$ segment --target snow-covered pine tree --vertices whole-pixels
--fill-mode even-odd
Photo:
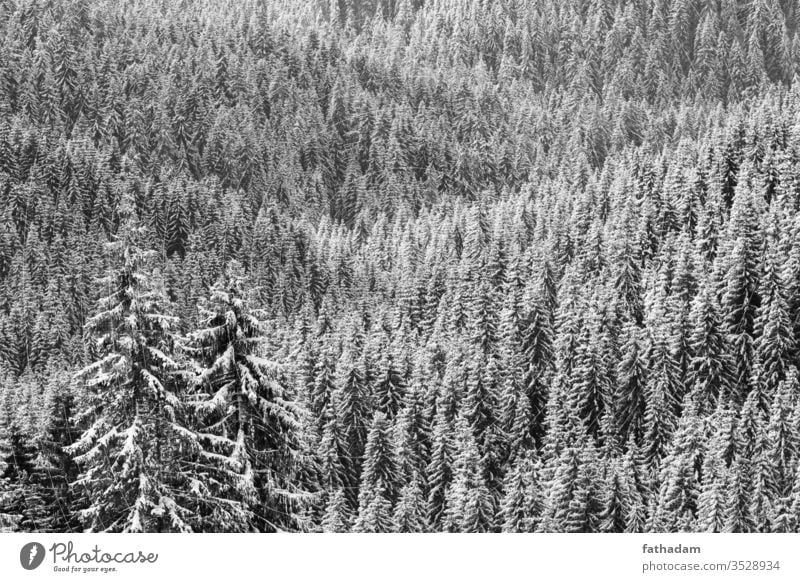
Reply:
[[[265,354],[266,330],[262,312],[251,307],[245,287],[246,279],[241,265],[234,261],[228,264],[225,275],[212,286],[208,297],[200,305],[201,327],[189,333],[185,342],[185,350],[192,357],[195,375],[191,380],[193,387],[190,403],[196,414],[198,436],[205,465],[202,495],[225,500],[203,517],[202,529],[212,531],[275,531],[300,530],[307,526],[301,519],[301,508],[310,499],[298,477],[306,460],[301,454],[300,434],[304,412],[281,380],[278,363]]]
[[[392,527],[391,519],[393,503],[397,495],[398,481],[394,441],[390,423],[385,414],[381,412],[376,412],[367,439],[359,492],[359,500],[358,517],[354,525],[355,531],[366,532],[374,532],[391,531]]]
[[[761,304],[761,296],[759,292],[758,267],[756,257],[757,234],[753,225],[755,213],[749,192],[739,184],[736,189],[736,196],[729,225],[730,251],[721,258],[724,271],[721,306],[727,342],[732,349],[734,366],[731,387],[733,400],[739,404],[747,397],[752,381],[754,353],[754,320]]]
[[[447,492],[453,478],[453,464],[456,451],[456,445],[453,430],[453,421],[450,417],[444,403],[445,398],[439,397],[437,401],[437,410],[434,418],[431,436],[432,442],[430,460],[427,469],[429,491],[428,496],[429,522],[433,531],[440,531],[443,526],[446,506]]]
[[[43,475],[38,469],[36,463],[36,449],[32,437],[13,419],[11,422],[0,427],[0,532],[39,531],[46,529],[47,518],[43,496],[45,492],[42,486]]]
[[[662,464],[660,478],[661,485],[657,498],[656,511],[652,518],[652,530],[657,531],[690,531],[694,530],[697,514],[698,498],[700,494],[700,470],[705,452],[702,422],[697,413],[697,407],[691,396],[687,395],[684,401],[683,414],[679,422],[669,451]]]
[[[68,366],[62,361],[56,361],[48,378],[48,389],[37,463],[40,471],[44,473],[43,486],[46,492],[46,529],[55,532],[79,531],[80,525],[75,509],[78,505],[73,484],[79,473],[79,468],[67,450],[80,436],[80,431],[76,423],[77,402],[75,396],[74,384],[64,369]]]
[[[767,483],[769,489],[768,494],[771,499],[771,519],[773,531],[788,533],[792,531],[791,519],[792,491],[800,450],[800,427],[795,426],[793,415],[800,391],[797,369],[792,366],[787,372],[787,377],[777,385],[770,408],[770,416],[766,426],[766,447],[764,453],[766,457],[766,465],[769,472]]]
[[[598,527],[600,532],[624,532],[627,525],[627,517],[630,513],[628,494],[626,490],[622,464],[619,459],[610,459],[606,474],[606,478],[602,488],[600,501],[601,509]]]
[[[756,477],[760,460],[763,456],[762,435],[766,422],[763,411],[759,408],[757,391],[751,391],[740,410],[735,438],[735,454],[726,485],[727,498],[725,532],[745,533],[756,532],[759,525],[755,512],[760,504],[756,502]]]
[[[642,434],[646,409],[645,393],[647,369],[646,355],[644,351],[642,330],[632,323],[628,323],[623,327],[621,357],[616,370],[617,381],[614,396],[614,409],[617,417],[615,423],[618,432],[617,437],[624,442],[629,436],[638,437]]]
[[[485,480],[483,462],[471,424],[465,413],[461,413],[457,419],[455,428],[457,447],[453,465],[453,481],[447,491],[444,524],[445,531],[475,533],[492,531],[494,524],[494,502]]]
[[[764,262],[764,273],[762,279],[762,301],[754,321],[754,331],[756,338],[754,343],[756,357],[758,364],[754,378],[753,385],[759,390],[762,408],[766,409],[772,399],[779,384],[785,379],[796,349],[794,333],[785,296],[785,286],[780,270],[782,256],[776,242],[770,240]]]
[[[735,413],[721,400],[709,421],[710,431],[708,449],[703,461],[701,490],[698,500],[697,530],[701,532],[721,532],[725,530],[728,513],[728,493],[727,488],[730,477],[730,470],[729,466],[732,460],[734,445],[731,438],[734,427]]]
[[[154,256],[139,246],[143,232],[133,213],[132,206],[127,206],[125,221],[109,247],[111,265],[108,274],[99,281],[100,298],[94,315],[87,320],[85,328],[95,359],[76,375],[88,391],[87,408],[79,414],[88,424],[79,439],[69,447],[82,471],[74,486],[86,505],[80,516],[87,530],[105,532],[192,531],[193,510],[186,499],[190,484],[183,462],[184,451],[190,450],[196,443],[180,421],[181,407],[175,374],[180,367],[171,354],[176,320],[168,314],[165,297],[153,260]]]
[[[634,438],[630,438],[627,444],[627,450],[622,459],[622,473],[624,481],[624,488],[626,492],[628,501],[627,505],[626,524],[625,533],[640,533],[645,531],[647,523],[647,510],[649,490],[647,489],[643,457],[645,457],[636,445]]]
[[[415,474],[411,478],[402,488],[399,494],[398,501],[395,507],[393,519],[394,523],[394,531],[400,533],[423,533],[428,531],[427,522],[427,504],[423,492],[420,478]]]
[[[502,531],[511,533],[530,532],[535,532],[542,512],[541,485],[539,481],[539,461],[533,451],[523,451],[518,454],[512,467],[506,475],[504,483],[504,493],[500,506],[499,516],[502,521]]]
[[[730,356],[727,349],[715,297],[707,276],[701,280],[697,295],[693,298],[690,316],[691,328],[689,342],[691,353],[688,375],[689,381],[700,411],[708,412],[714,409],[717,399],[721,396],[729,397],[730,383]]]
[[[330,497],[322,519],[321,528],[323,532],[336,533],[344,533],[349,531],[351,518],[347,500],[344,491],[338,488]]]

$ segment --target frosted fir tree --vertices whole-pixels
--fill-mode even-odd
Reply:
[[[90,423],[78,440],[69,447],[82,471],[74,486],[87,505],[80,513],[86,530],[103,532],[190,531],[193,511],[186,503],[185,494],[188,482],[185,477],[182,454],[197,444],[181,422],[181,409],[175,373],[181,368],[171,355],[172,338],[177,322],[168,312],[164,293],[153,262],[154,256],[139,246],[143,232],[133,215],[129,214],[119,233],[109,245],[111,269],[99,282],[100,297],[95,314],[84,325],[96,358],[76,375],[88,391],[88,406],[80,416]]]
[[[602,317],[595,297],[587,307],[587,313],[580,333],[570,380],[570,405],[577,410],[588,431],[592,436],[596,436],[600,431],[601,419],[607,406],[612,385],[607,368],[609,361],[600,353],[601,341],[599,330],[603,324]]]
[[[225,275],[210,289],[209,297],[200,304],[200,328],[190,333],[185,342],[185,350],[193,359],[192,395],[190,401],[198,423],[198,437],[202,446],[208,488],[205,493],[225,500],[228,509],[223,511],[221,506],[209,516],[204,528],[216,531],[281,531],[302,529],[307,526],[300,517],[309,497],[299,478],[305,459],[301,453],[301,434],[304,411],[293,399],[281,376],[279,364],[265,355],[266,329],[262,312],[251,307],[245,288],[245,276],[239,263],[230,262]]]
[[[360,508],[358,518],[354,526],[353,531],[364,533],[382,533],[391,532],[393,528],[392,511],[392,506],[384,490],[379,488],[374,493],[369,499],[366,505]]]
[[[627,440],[629,435],[636,437],[641,434],[646,411],[646,405],[647,363],[644,351],[641,329],[630,322],[623,327],[621,355],[616,372],[617,381],[614,394],[614,407],[616,414],[617,437],[621,440]]]
[[[701,412],[713,410],[717,400],[722,396],[728,397],[730,378],[730,358],[722,329],[722,323],[712,288],[707,276],[701,282],[697,295],[693,298],[690,316],[691,328],[689,342],[691,357],[688,374],[688,379]]]
[[[415,474],[400,491],[397,504],[396,504],[393,517],[394,525],[394,531],[398,533],[422,533],[428,530],[426,515],[427,515],[427,504],[423,492],[420,478]]]
[[[330,415],[329,419],[324,426],[316,454],[319,466],[319,479],[324,491],[330,492],[349,487],[351,480],[345,469],[344,461],[347,455],[347,451],[340,436],[341,431],[334,416]]]
[[[394,438],[398,472],[402,483],[407,484],[418,479],[420,486],[424,486],[424,479],[429,453],[427,445],[429,430],[422,404],[424,399],[420,383],[414,380],[404,398],[404,405],[395,421],[394,432]]]
[[[392,353],[392,347],[387,346],[382,352],[378,366],[374,388],[374,396],[377,408],[389,418],[394,419],[402,403],[406,388],[406,383],[397,360]]]
[[[551,479],[545,484],[543,510],[538,532],[585,532],[594,531],[599,513],[599,506],[595,488],[592,484],[597,477],[596,471],[596,452],[584,434],[582,441],[572,446],[565,447],[558,458]]]
[[[752,380],[754,353],[754,321],[761,299],[758,293],[757,268],[753,255],[753,250],[747,246],[747,239],[743,236],[736,239],[726,262],[727,267],[723,281],[722,309],[727,341],[733,353],[734,367],[731,388],[732,396],[737,403],[743,401],[748,393]]]
[[[444,519],[444,527],[448,532],[469,532],[474,533],[491,531],[494,519],[494,501],[484,478],[484,465],[475,436],[466,415],[462,413],[457,419],[455,428],[457,444],[457,449],[453,464],[453,481],[447,491]]]
[[[647,502],[648,492],[645,481],[645,472],[643,458],[643,454],[637,446],[634,440],[630,438],[627,444],[627,450],[622,459],[622,473],[624,480],[624,487],[627,497],[627,508],[625,533],[640,533],[645,531],[647,523]]]
[[[76,425],[75,416],[78,404],[74,384],[65,370],[67,363],[58,360],[53,363],[51,372],[47,379],[45,414],[39,446],[40,453],[36,460],[39,470],[45,474],[44,483],[47,502],[47,519],[46,530],[56,532],[79,531],[80,523],[75,512],[70,510],[76,506],[76,488],[72,486],[78,475],[79,468],[67,450],[80,436],[80,427]]]
[[[13,419],[10,423],[3,422],[0,426],[0,532],[39,531],[47,528],[47,517],[44,497],[45,491],[43,485],[44,476],[38,468],[36,461],[37,452],[33,438]]]
[[[527,532],[535,532],[542,512],[542,492],[539,480],[539,466],[540,462],[533,451],[524,451],[519,454],[504,481],[504,494],[501,501],[499,517],[502,521],[502,531],[510,533]]]
[[[494,491],[500,488],[503,441],[506,437],[499,428],[498,401],[499,389],[497,379],[499,375],[496,358],[482,358],[481,352],[474,350],[468,359],[468,368],[464,398],[461,404],[461,410],[469,423],[480,453],[484,479],[490,490]]]
[[[714,451],[710,451],[704,460],[703,467],[703,476],[702,487],[698,499],[697,522],[697,531],[711,533],[724,531],[726,516],[726,485],[728,472],[724,466],[724,462],[718,457],[714,455]]]
[[[350,350],[343,350],[337,365],[336,388],[334,393],[335,415],[339,422],[340,445],[345,452],[341,459],[342,469],[348,489],[353,494],[348,497],[354,501],[357,495],[358,477],[361,470],[361,462],[364,452],[369,422],[369,388],[366,381],[367,371],[363,356],[358,362],[354,361]]]
[[[666,316],[663,295],[655,301],[659,304],[658,317],[653,317],[649,351],[648,375],[645,394],[644,441],[648,460],[655,466],[666,454],[676,426],[680,402],[676,400],[679,389],[679,368],[668,345],[666,324],[662,317]]]
[[[389,421],[384,413],[378,412],[374,417],[367,441],[360,485],[358,518],[354,527],[356,531],[366,532],[391,531],[392,505],[397,496],[398,481],[396,457],[393,435]]]
[[[427,467],[428,487],[428,507],[429,511],[428,520],[434,531],[440,531],[443,524],[448,489],[453,479],[453,464],[456,451],[455,438],[453,432],[453,422],[443,405],[443,398],[437,398],[437,410],[434,418],[431,438],[432,442],[430,460]]]
[[[332,402],[332,398],[336,388],[335,381],[335,356],[333,352],[333,346],[329,344],[322,350],[314,367],[314,381],[308,396],[308,402],[309,410],[314,416],[319,426],[317,427],[320,431],[322,427],[319,424],[324,417],[328,407]]]
[[[657,498],[656,512],[653,518],[653,531],[693,531],[697,513],[698,498],[700,494],[700,477],[699,470],[706,452],[703,434],[703,422],[697,414],[697,407],[690,395],[684,399],[683,412],[667,455],[663,460],[660,477],[661,485]]]
[[[603,484],[600,502],[601,510],[598,527],[601,532],[624,532],[627,525],[627,517],[630,512],[622,465],[618,459],[612,459],[607,469],[605,483]]]
[[[727,406],[720,400],[714,413],[709,419],[710,430],[711,434],[709,439],[708,450],[703,460],[701,489],[698,501],[697,530],[701,532],[721,532],[725,530],[728,514],[727,510],[728,496],[727,488],[730,477],[730,465],[733,459],[734,447],[732,435],[735,428],[735,412]]]
[[[793,356],[796,350],[796,343],[785,297],[785,284],[778,268],[783,258],[775,242],[771,242],[768,246],[764,268],[762,302],[759,308],[754,322],[755,344],[755,352],[758,364],[754,372],[754,386],[759,390],[762,408],[766,409],[768,404],[773,398],[779,384],[785,379],[792,364]]]
[[[798,392],[800,392],[796,368],[790,367],[787,373],[787,378],[778,384],[770,408],[770,416],[766,427],[765,460],[768,473],[767,480],[768,494],[772,502],[771,512],[772,530],[779,532],[791,532],[791,497],[800,446],[800,439],[794,416]]]
[[[762,435],[765,429],[766,420],[758,405],[758,395],[756,391],[751,391],[744,403],[738,417],[735,438],[735,455],[726,486],[727,495],[725,532],[747,533],[755,532],[759,526],[757,511],[762,502],[758,499],[760,495],[756,488],[756,478],[763,455],[763,442]]]
[[[343,489],[337,489],[330,497],[322,519],[321,528],[323,532],[330,533],[344,533],[350,531],[350,526],[351,518],[347,499]]]

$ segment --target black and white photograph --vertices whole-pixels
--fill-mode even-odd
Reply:
[[[0,0],[0,532],[29,534],[20,559],[25,569],[59,551],[38,543],[36,535],[99,533],[533,533],[592,533],[655,534],[799,533],[800,514],[800,2],[788,0]]]

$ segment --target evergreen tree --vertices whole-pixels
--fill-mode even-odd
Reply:
[[[493,501],[484,479],[482,462],[475,437],[465,415],[460,415],[457,420],[455,428],[458,445],[453,463],[453,481],[447,491],[444,524],[445,531],[458,532],[481,532],[492,531],[494,510]]]
[[[501,503],[500,514],[502,518],[502,531],[510,533],[535,532],[542,512],[541,487],[537,462],[533,454],[520,454],[511,469],[507,474],[504,484],[504,495]]]
[[[90,531],[190,531],[194,512],[187,501],[188,485],[181,449],[197,444],[179,421],[181,405],[174,376],[180,367],[170,354],[175,319],[166,313],[164,292],[153,272],[152,255],[141,250],[137,242],[142,232],[131,215],[110,248],[115,266],[99,284],[102,295],[97,304],[97,312],[86,322],[86,330],[93,342],[96,359],[77,374],[90,393],[89,408],[82,412],[82,417],[93,420],[77,441],[69,446],[82,471],[74,486],[86,500],[87,507],[81,513],[82,522]]]
[[[299,529],[305,526],[298,521],[299,510],[308,497],[297,480],[304,459],[300,457],[299,429],[304,413],[283,384],[277,363],[264,353],[265,327],[259,312],[250,306],[244,286],[245,281],[239,265],[233,262],[228,267],[226,275],[213,286],[208,299],[201,304],[201,327],[189,334],[185,347],[195,362],[193,406],[199,419],[199,438],[203,447],[203,457],[213,464],[208,476],[211,489],[208,493],[225,500],[227,509],[214,511],[204,528],[246,531],[278,531]]]
[[[690,343],[691,357],[688,378],[691,383],[691,389],[701,411],[711,411],[719,398],[726,396],[730,389],[728,374],[730,368],[729,359],[713,294],[708,281],[703,279],[698,293],[692,302]]]
[[[374,415],[367,441],[359,491],[358,517],[354,526],[355,531],[370,532],[387,532],[392,530],[392,507],[397,495],[398,481],[394,445],[389,422],[386,416],[379,412]]]
[[[440,403],[433,422],[431,457],[427,469],[429,492],[428,496],[429,522],[434,531],[439,531],[443,524],[447,496],[447,492],[452,482],[453,476],[453,465],[456,452],[456,442],[451,419],[449,419],[446,411],[442,409]]]
[[[323,532],[336,533],[344,533],[349,531],[350,527],[350,519],[346,497],[343,490],[338,489],[331,496],[323,517],[321,526]]]
[[[78,531],[80,524],[74,509],[78,504],[72,485],[79,475],[79,468],[67,451],[70,446],[79,438],[80,432],[75,419],[77,409],[73,386],[61,372],[55,372],[50,377],[50,388],[47,406],[47,415],[43,428],[43,435],[40,445],[40,455],[38,461],[46,476],[42,481],[46,492],[48,529],[55,532]]]
[[[36,466],[36,449],[30,436],[23,431],[15,421],[3,427],[0,437],[0,453],[2,460],[0,480],[0,527],[5,531],[39,531],[47,528],[48,515],[43,497],[42,476]]]
[[[400,491],[397,503],[395,507],[393,519],[394,523],[394,531],[401,533],[423,533],[427,531],[427,524],[426,520],[427,508],[421,485],[418,478],[412,478]]]

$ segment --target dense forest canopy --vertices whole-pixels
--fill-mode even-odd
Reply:
[[[298,531],[783,532],[800,530],[800,328],[800,6],[796,0],[183,0],[0,0],[0,528],[9,531]]]

